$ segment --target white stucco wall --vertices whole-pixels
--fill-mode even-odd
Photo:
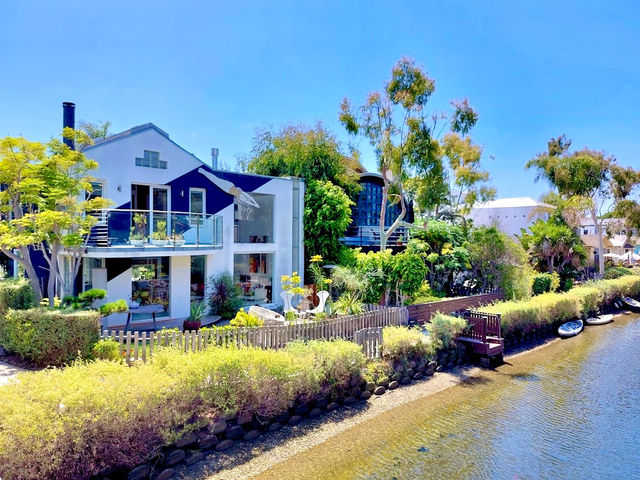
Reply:
[[[548,213],[532,213],[536,207],[512,207],[510,208],[476,208],[472,209],[468,217],[472,220],[475,226],[495,226],[502,231],[513,236],[520,234],[522,227],[526,229],[538,219],[544,219],[548,218]]]

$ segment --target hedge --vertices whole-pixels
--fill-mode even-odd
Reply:
[[[0,317],[0,346],[39,366],[60,366],[72,362],[78,358],[89,358],[93,345],[99,340],[100,330],[100,316],[98,312],[92,311],[82,311],[68,312],[38,308],[26,310],[9,310],[5,315]]]
[[[570,319],[584,317],[594,313],[602,306],[610,304],[614,300],[622,296],[629,296],[634,297],[640,295],[640,276],[629,275],[615,279],[588,282],[563,293],[545,293],[526,300],[500,302],[480,308],[482,311],[501,314],[501,323],[503,335],[507,338],[522,336],[539,329],[554,326]]]
[[[35,298],[34,293],[29,281],[26,279],[12,279],[0,281],[0,315],[4,315],[9,309],[13,309],[20,310],[32,308],[35,304]]]
[[[129,367],[120,363],[101,361],[74,364],[63,369],[51,369],[18,375],[17,381],[0,388],[0,476],[3,480],[31,479],[88,479],[122,468],[132,468],[159,453],[161,448],[174,442],[183,435],[203,427],[223,413],[244,413],[267,419],[288,409],[301,397],[308,399],[327,389],[339,392],[361,384],[365,358],[358,345],[341,340],[329,341],[294,342],[281,350],[265,350],[251,347],[237,348],[213,347],[201,352],[188,354],[169,348],[162,349],[151,363]]]

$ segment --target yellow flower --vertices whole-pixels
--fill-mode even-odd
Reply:
[[[332,284],[332,279],[328,279],[324,280],[325,283],[328,284]]]
[[[291,276],[286,275],[282,275],[281,278],[281,282],[289,282],[291,278],[289,277]]]
[[[310,260],[313,264],[314,263],[322,262],[322,256],[320,255],[313,255]]]

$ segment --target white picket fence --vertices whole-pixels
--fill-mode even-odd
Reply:
[[[358,331],[378,328],[390,325],[405,325],[409,322],[407,309],[403,307],[391,307],[372,310],[358,315],[344,316],[333,319],[299,324],[256,327],[221,327],[207,328],[197,331],[182,332],[171,330],[152,332],[129,332],[109,330],[102,331],[102,339],[113,338],[119,343],[121,353],[126,362],[130,364],[137,361],[148,361],[160,348],[167,347],[178,348],[187,352],[196,352],[204,349],[211,345],[254,346],[262,348],[281,348],[291,341],[299,339],[309,340],[341,338],[354,341]],[[378,351],[379,347],[374,341],[374,347],[366,347]],[[368,355],[370,359],[377,357]]]

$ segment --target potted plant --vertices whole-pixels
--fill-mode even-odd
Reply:
[[[169,242],[169,237],[166,231],[167,222],[163,220],[159,220],[156,225],[155,231],[151,233],[151,243],[156,246],[166,246]]]
[[[205,302],[192,302],[190,309],[190,314],[188,318],[183,322],[183,331],[197,331],[201,326],[201,320],[204,315],[205,310],[206,306]]]
[[[178,232],[177,234],[175,230],[173,230],[171,238],[172,244],[175,246],[182,246],[186,243],[185,242],[183,234],[179,233]]]
[[[147,221],[147,217],[143,214],[137,213],[139,214],[134,214],[133,219],[134,225],[131,227],[129,241],[132,246],[140,247],[144,245],[147,240],[146,231]]]

